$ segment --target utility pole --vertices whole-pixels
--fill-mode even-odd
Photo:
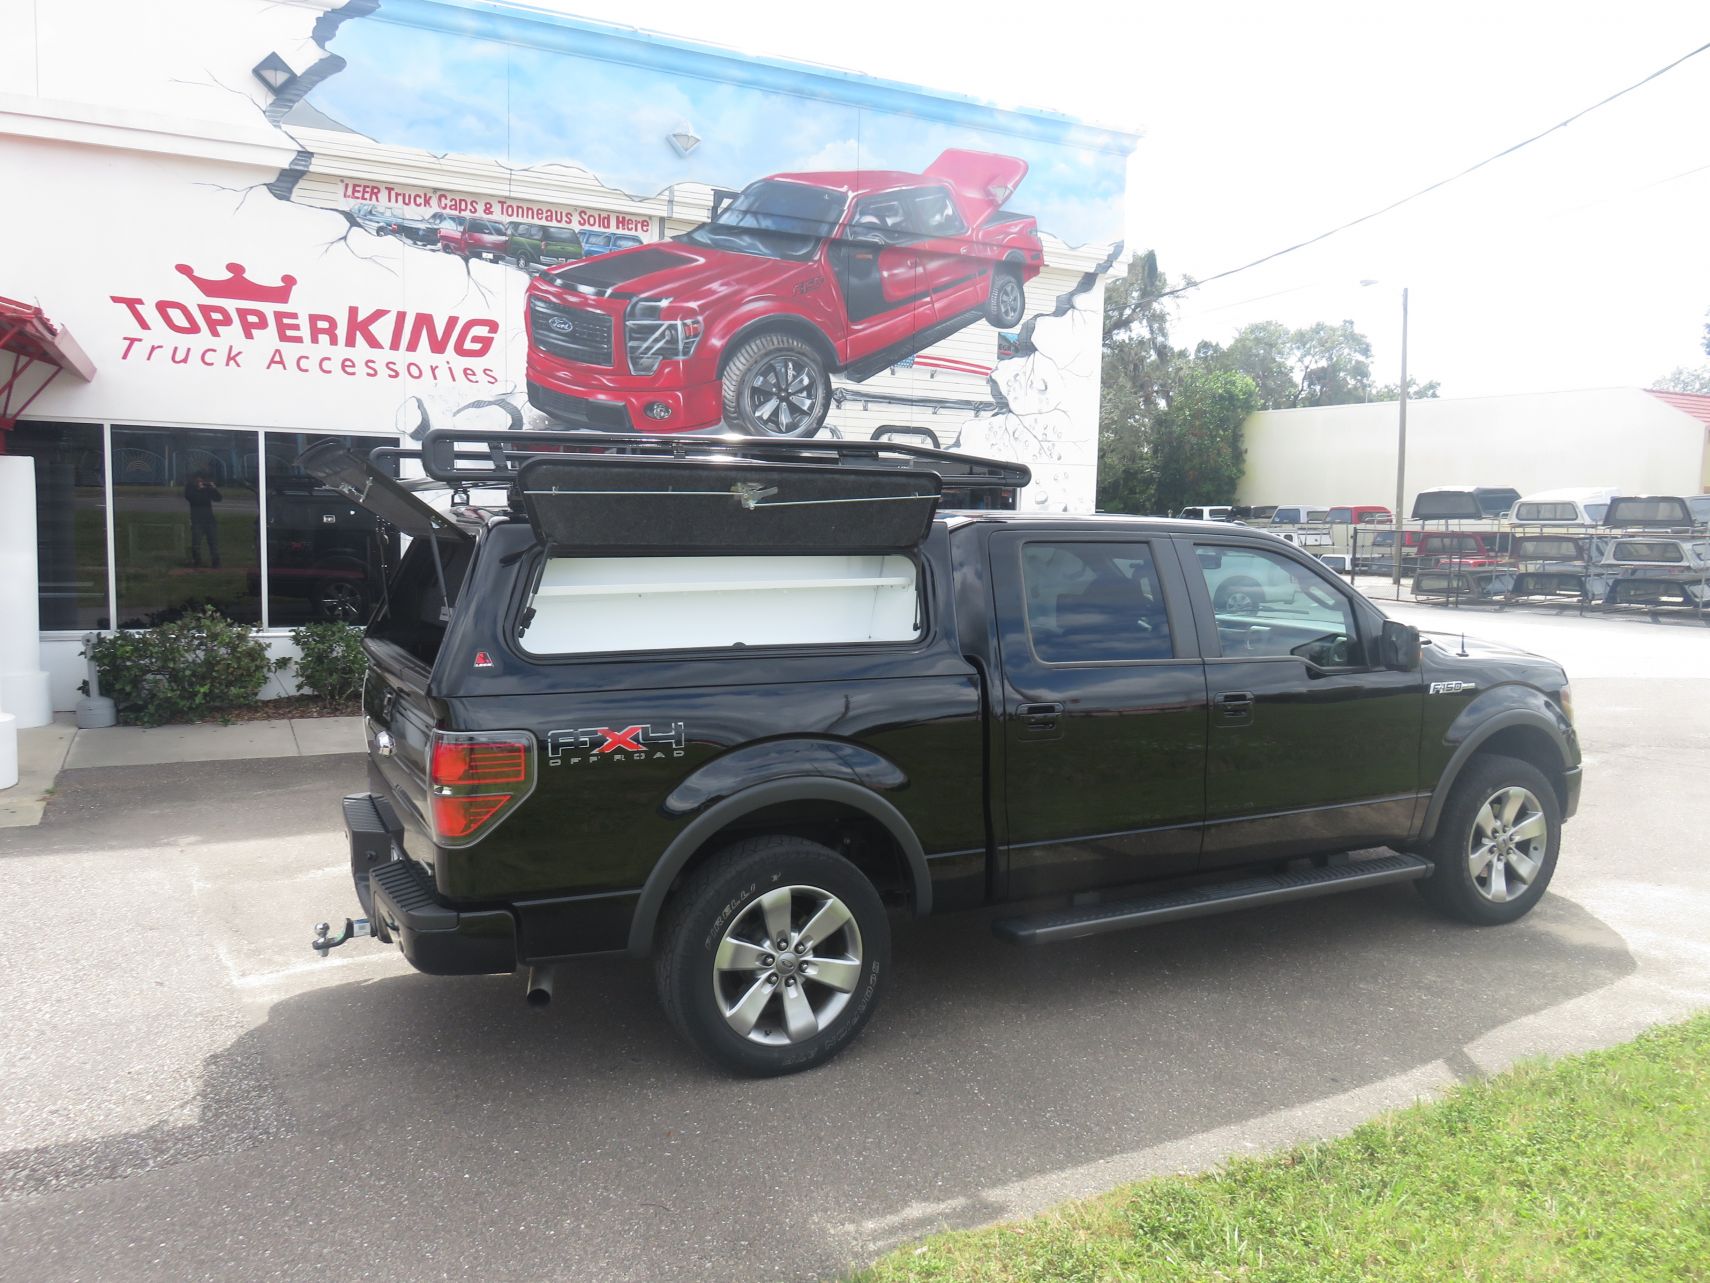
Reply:
[[[1404,545],[1404,511],[1407,406],[1408,398],[1407,350],[1408,334],[1408,290],[1405,286],[1402,291],[1402,317],[1396,496],[1393,527],[1394,531],[1392,584],[1395,590],[1395,596],[1399,601]]]

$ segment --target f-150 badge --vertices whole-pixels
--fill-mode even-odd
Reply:
[[[1457,694],[1476,690],[1477,683],[1473,682],[1454,680],[1455,681],[1433,682],[1429,684],[1429,694],[1435,695],[1442,694]]]

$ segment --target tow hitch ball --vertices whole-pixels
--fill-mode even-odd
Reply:
[[[330,950],[344,944],[354,938],[372,935],[370,920],[366,918],[351,919],[346,918],[340,933],[335,938],[329,935],[331,928],[329,923],[323,922],[316,924],[312,948],[324,958]]]

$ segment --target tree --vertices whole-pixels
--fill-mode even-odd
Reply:
[[[1247,417],[1260,407],[1259,391],[1255,381],[1242,372],[1195,361],[1183,367],[1168,405],[1158,416],[1152,427],[1151,454],[1154,507],[1170,513],[1190,504],[1231,504],[1244,469],[1243,425]]]
[[[1224,367],[1244,373],[1254,382],[1263,408],[1281,408],[1298,404],[1295,395],[1300,379],[1295,369],[1296,335],[1279,321],[1266,321],[1250,324],[1238,332],[1221,354]]]
[[[1321,322],[1293,331],[1275,320],[1248,324],[1225,346],[1201,342],[1193,359],[1247,375],[1257,387],[1261,409],[1280,409],[1398,398],[1396,388],[1374,389],[1370,380],[1371,342],[1348,319],[1338,324]],[[1434,381],[1422,384],[1409,380],[1410,396],[1434,397],[1441,386]]]
[[[1440,393],[1440,383],[1434,379],[1423,384],[1409,376],[1408,383],[1408,396],[1409,400],[1438,398]],[[1370,395],[1370,400],[1375,402],[1398,401],[1400,397],[1399,384],[1388,384],[1375,389]]]
[[[1369,398],[1371,345],[1368,339],[1357,331],[1352,320],[1345,320],[1338,325],[1321,322],[1295,332],[1292,343],[1299,380],[1294,406],[1324,406],[1364,401]]]
[[[1667,375],[1655,381],[1652,386],[1660,390],[1710,395],[1710,364],[1697,367],[1678,367]]]
[[[1155,508],[1155,483],[1150,448],[1153,421],[1168,402],[1170,380],[1182,356],[1169,341],[1169,308],[1162,296],[1170,287],[1153,251],[1132,257],[1126,276],[1109,281],[1105,294],[1099,437],[1099,506],[1110,511],[1149,512]]]
[[[1696,367],[1677,367],[1667,375],[1656,381],[1653,386],[1658,389],[1700,394],[1710,394],[1710,363]],[[1710,356],[1710,320],[1707,320],[1703,330],[1702,345],[1705,355]]]

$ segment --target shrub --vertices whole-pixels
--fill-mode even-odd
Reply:
[[[317,622],[293,630],[291,638],[301,654],[294,662],[297,681],[303,691],[331,701],[348,702],[358,699],[366,669],[366,657],[361,646],[362,632],[360,628],[338,622]]]
[[[272,667],[265,646],[254,638],[251,628],[229,621],[209,606],[178,619],[143,631],[114,633],[95,639],[84,653],[96,663],[102,693],[113,699],[121,720],[149,725],[200,720],[212,712],[254,705]]]

